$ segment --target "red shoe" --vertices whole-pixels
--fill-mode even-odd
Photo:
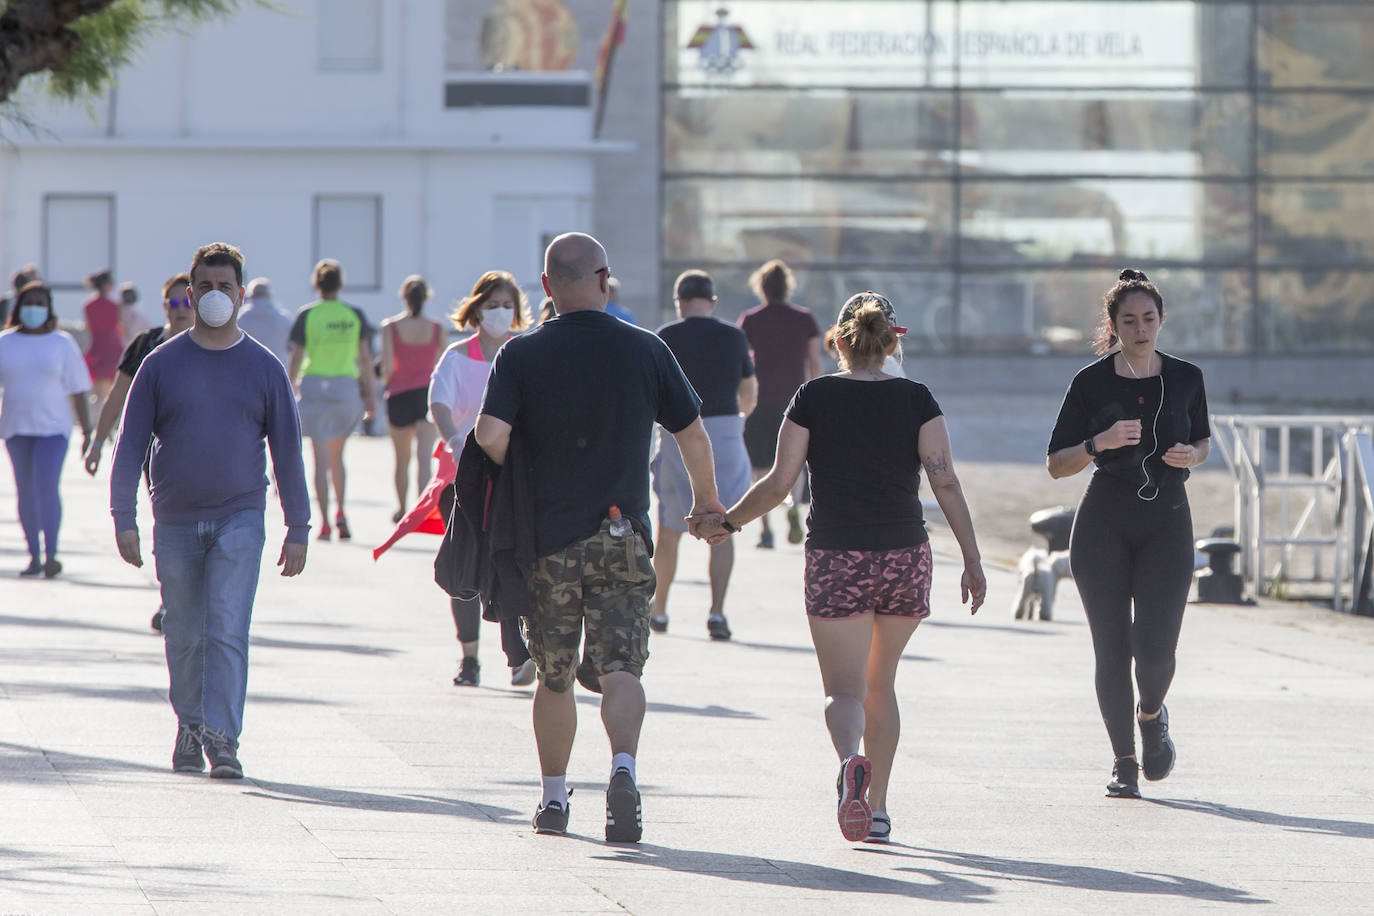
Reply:
[[[317,540],[326,541],[330,540],[332,533],[331,526],[325,521],[320,528],[317,534]]]
[[[856,842],[866,839],[872,830],[873,818],[872,811],[866,797],[871,775],[871,765],[864,755],[854,754],[845,759],[837,781],[838,802],[838,820],[842,835],[847,841]]]
[[[338,530],[339,541],[345,541],[351,539],[351,534],[346,519],[341,512],[335,519],[335,525]]]

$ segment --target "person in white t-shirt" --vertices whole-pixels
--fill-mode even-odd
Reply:
[[[459,330],[475,330],[474,334],[448,346],[434,369],[429,390],[430,415],[456,462],[461,454],[466,437],[476,423],[492,362],[501,346],[516,332],[529,326],[527,299],[513,276],[505,271],[489,271],[480,277],[468,295],[459,302],[450,319]],[[481,611],[480,600],[451,598],[451,608],[463,654],[453,683],[457,686],[477,686],[481,670],[477,657]],[[513,669],[512,683],[518,685],[531,683],[535,673],[532,659]]]
[[[86,396],[93,383],[80,349],[70,334],[58,328],[50,289],[39,282],[30,282],[19,291],[6,328],[0,335],[0,438],[4,438],[13,468],[18,496],[18,512],[30,556],[30,563],[19,575],[54,577],[63,569],[56,557],[62,507],[59,492],[59,481],[75,413],[83,433],[82,452],[89,443],[92,428]]]

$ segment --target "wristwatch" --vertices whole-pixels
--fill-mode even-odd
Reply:
[[[730,533],[736,533],[740,530],[738,527],[729,522],[726,516],[722,515],[720,523],[721,527],[726,531]]]
[[[1093,457],[1097,457],[1099,453],[1094,444],[1094,438],[1090,436],[1085,440],[1084,445],[1088,454]]]

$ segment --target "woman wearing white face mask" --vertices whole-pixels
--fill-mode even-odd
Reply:
[[[385,319],[381,325],[381,370],[385,397],[389,433],[395,450],[395,485],[399,507],[391,519],[397,523],[405,516],[411,448],[416,445],[416,493],[423,492],[431,476],[431,454],[434,447],[435,429],[428,419],[427,396],[431,375],[443,347],[443,329],[438,323],[422,316],[421,311],[431,292],[424,277],[412,274],[404,282],[399,292],[406,306],[406,312]]]
[[[458,460],[465,439],[475,425],[492,362],[498,350],[512,334],[528,326],[527,300],[513,276],[506,271],[489,271],[480,277],[468,295],[458,303],[450,318],[458,329],[475,329],[476,333],[451,345],[444,353],[434,371],[429,390],[430,413],[454,461]],[[454,683],[460,686],[477,686],[479,679],[477,652],[481,609],[478,599],[467,601],[451,598],[451,608],[463,653]],[[526,661],[512,671],[512,684],[527,684],[533,680],[534,668],[532,661]]]
[[[93,383],[79,347],[68,333],[58,328],[49,287],[33,281],[20,290],[6,330],[0,334],[0,438],[4,438],[14,471],[18,500],[18,511],[31,559],[20,575],[54,577],[62,568],[56,557],[61,508],[58,485],[75,412],[83,433],[83,453],[90,440],[91,426],[86,397]],[[44,541],[40,554],[40,533]]]

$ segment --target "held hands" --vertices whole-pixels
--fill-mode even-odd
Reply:
[[[976,614],[985,601],[987,587],[986,578],[979,561],[966,563],[961,579],[961,603],[969,603],[971,598],[970,614]]]
[[[1193,445],[1186,443],[1177,443],[1163,453],[1162,459],[1167,465],[1178,468],[1188,468],[1197,463],[1197,450]]]
[[[293,577],[300,574],[305,567],[307,551],[307,544],[283,543],[282,550],[276,565],[282,567],[281,577]]]
[[[116,532],[116,542],[121,558],[127,563],[137,568],[141,568],[143,564],[141,553],[139,533],[137,529],[129,529]]]
[[[1141,439],[1141,421],[1137,419],[1124,419],[1118,421],[1105,431],[1093,437],[1094,444],[1099,451],[1138,445]]]
[[[717,501],[706,504],[694,506],[690,514],[685,517],[689,533],[694,537],[706,541],[713,546],[723,542],[731,535],[722,525],[727,509]]]

